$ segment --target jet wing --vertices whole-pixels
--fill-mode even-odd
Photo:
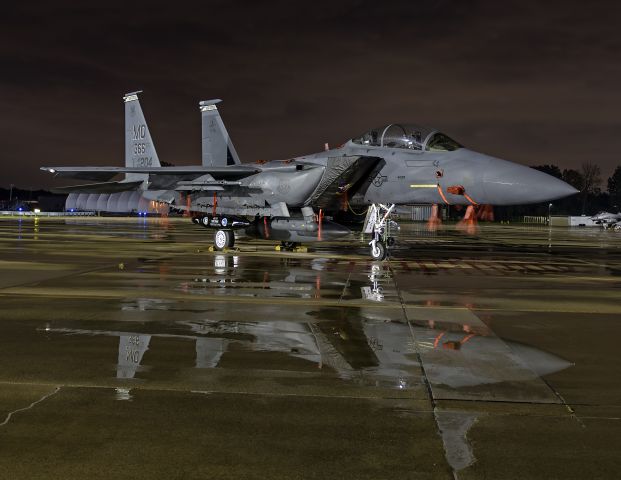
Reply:
[[[211,167],[195,166],[153,167],[41,167],[41,170],[63,177],[106,181],[112,179],[115,175],[125,173],[138,173],[147,174],[155,176],[181,176],[185,177],[193,175],[199,176],[209,174],[217,179],[236,178],[241,178],[252,175],[261,171],[255,167],[243,165],[234,165],[230,166]]]
[[[133,190],[137,189],[143,182],[141,181],[135,181],[131,182],[104,182],[87,184],[75,185],[70,186],[53,188],[52,193],[66,194],[69,193],[114,193]]]

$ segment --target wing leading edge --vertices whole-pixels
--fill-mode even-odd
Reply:
[[[201,176],[207,174],[212,175],[215,179],[237,178],[241,178],[255,174],[260,172],[261,170],[251,166],[237,165],[232,166],[213,167],[191,166],[159,167],[41,167],[41,170],[54,174],[54,176],[80,179],[93,180],[109,180],[119,174],[126,174],[130,173],[145,174],[156,176],[162,175],[171,176],[179,175],[180,176],[194,175]]]

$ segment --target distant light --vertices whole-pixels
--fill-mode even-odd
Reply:
[[[56,173],[56,170],[54,168],[50,168],[49,171],[51,173]]]
[[[21,212],[23,209],[22,207],[19,207],[18,210],[19,211]]]
[[[38,208],[35,208],[34,211],[35,214],[37,214],[41,212],[42,211]]]

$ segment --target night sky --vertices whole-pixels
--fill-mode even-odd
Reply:
[[[242,1],[163,2],[159,8],[156,2],[100,2],[104,7],[89,7],[83,2],[3,7],[0,17],[0,186],[16,185],[23,188],[58,185],[51,175],[38,172],[41,165],[123,165],[123,93],[143,89],[141,101],[160,159],[178,165],[200,163],[200,99],[221,98],[220,112],[243,162],[288,158],[322,149],[325,141],[334,146],[374,126],[399,121],[436,127],[472,149],[528,165],[552,163],[564,168],[577,168],[584,160],[599,163],[605,180],[621,161],[621,10],[619,2],[585,1],[540,2],[479,0],[439,1],[351,1],[340,2]]]

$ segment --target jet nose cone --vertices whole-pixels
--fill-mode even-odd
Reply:
[[[572,363],[555,355],[535,348],[531,346],[511,342],[509,345],[511,350],[534,372],[539,376],[544,376],[561,371],[573,365]]]
[[[529,167],[494,158],[488,164],[487,170],[483,177],[484,190],[489,201],[487,202],[496,205],[511,205],[537,203],[554,200],[578,193],[576,189],[563,181],[557,178]]]

